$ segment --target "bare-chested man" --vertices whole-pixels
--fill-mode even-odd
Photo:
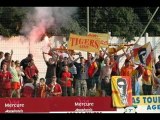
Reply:
[[[104,62],[105,62],[106,65],[102,67],[100,74],[101,86],[102,92],[102,96],[111,96],[111,76],[112,68],[114,64],[115,63],[111,64],[110,63],[110,58],[108,57],[106,57]]]

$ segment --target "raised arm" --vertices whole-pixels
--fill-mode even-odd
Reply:
[[[44,54],[45,54],[43,51],[42,55],[43,53],[43,58],[46,63],[47,61],[47,60]]]
[[[104,56],[106,55],[109,56],[111,55],[107,52],[108,50],[108,48],[105,49],[105,50],[101,47],[102,50],[104,54],[102,55]]]
[[[124,48],[122,48],[123,54],[124,55],[125,55],[127,59],[128,57],[126,51],[125,52]]]
[[[107,48],[104,50],[102,46],[101,49],[103,52],[102,58],[103,57],[104,57],[106,53],[108,57],[109,54],[107,52],[108,48]]]
[[[11,50],[11,56],[9,62],[9,64],[7,70],[8,68],[8,71],[11,66],[12,58],[13,54],[13,50]]]
[[[59,57],[58,53],[55,60],[55,64],[57,64]]]
[[[92,73],[92,78],[94,76],[98,69],[98,66],[96,62],[94,62],[94,65],[95,69],[93,75]]]
[[[70,62],[73,62],[74,60],[72,56],[71,55],[67,49],[67,53],[69,57]]]
[[[112,69],[115,64],[115,62],[111,62],[110,68],[111,67]]]
[[[79,57],[74,60],[74,62],[76,62],[82,57],[82,53],[80,51],[79,53]]]
[[[73,62],[77,62],[80,58],[81,56],[82,58],[82,54],[83,53],[79,52],[79,57],[74,60],[72,56],[68,53],[69,57],[72,63]]]
[[[96,53],[94,59],[93,57],[93,61],[92,59],[90,63],[91,65],[94,61],[95,63],[95,61],[98,57],[98,54]]]

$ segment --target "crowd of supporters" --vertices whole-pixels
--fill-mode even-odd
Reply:
[[[34,56],[29,53],[27,57],[20,61],[16,60],[12,60],[12,56],[14,55],[14,51],[12,49],[10,53],[3,53],[3,51],[0,52],[0,97],[4,98],[8,98],[17,97],[17,98],[24,97],[37,97],[44,98],[58,96],[112,96],[111,84],[111,80],[112,76],[130,76],[132,80],[132,95],[145,95],[160,94],[160,55],[159,60],[155,65],[152,70],[142,64],[136,65],[134,63],[134,58],[132,49],[128,54],[123,48],[123,54],[117,55],[117,53],[113,54],[109,54],[107,48],[104,51],[103,47],[99,52],[94,54],[88,53],[87,55],[87,59],[85,59],[81,52],[75,54],[71,54],[68,49],[67,51],[68,57],[65,57],[53,48],[52,47],[48,53],[42,53],[43,58],[45,63],[46,63],[47,69],[46,73],[43,78],[39,78],[39,71],[36,66],[34,62]],[[126,57],[124,64],[120,69],[119,67],[120,59],[123,55]],[[50,57],[47,61],[46,57],[48,54]],[[75,59],[75,55],[78,55],[78,58]],[[142,81],[142,89],[140,84]],[[81,62],[76,62],[79,60]]]

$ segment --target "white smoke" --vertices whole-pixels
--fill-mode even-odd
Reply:
[[[65,27],[64,28],[70,24],[72,20],[72,16],[75,12],[76,14],[77,8],[75,7],[34,7],[27,15],[25,21],[24,19],[22,26],[23,24],[22,30],[21,28],[21,33],[25,35],[28,39],[30,42],[30,52],[33,53],[34,49],[33,45],[34,45],[35,42],[37,42],[41,41],[41,39],[45,34],[48,28],[49,29],[53,30],[56,29],[60,29],[61,27]]]
[[[35,42],[39,41],[41,37],[45,34],[47,29],[52,28],[53,30],[55,26],[55,30],[57,28],[64,27],[69,24],[67,23],[72,20],[72,17],[71,17],[75,12],[76,14],[77,8],[75,7],[34,7],[32,11],[27,14],[27,18],[23,21],[23,26],[21,30],[21,33],[25,34],[28,38],[30,41]]]

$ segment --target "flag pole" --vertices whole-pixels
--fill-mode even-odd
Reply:
[[[89,7],[87,7],[87,36],[89,33]],[[87,59],[88,57],[88,51],[87,53]]]
[[[157,12],[159,8],[160,7],[157,7],[154,13],[150,19],[148,23],[142,33],[139,38],[135,43],[136,44],[139,42],[146,30],[151,22],[153,18]]]
[[[89,32],[89,7],[87,7],[87,35]]]

